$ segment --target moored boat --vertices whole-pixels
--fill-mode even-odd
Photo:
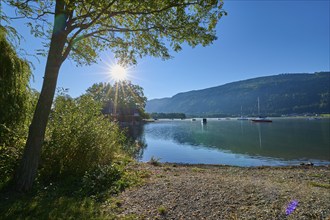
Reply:
[[[259,118],[251,119],[252,122],[272,122],[272,120],[267,118],[257,117]]]
[[[258,117],[250,120],[253,122],[262,122],[260,123],[265,122],[272,122],[272,120],[266,117],[264,117],[258,116],[260,117]],[[260,105],[259,96],[258,99],[258,114],[260,115]]]

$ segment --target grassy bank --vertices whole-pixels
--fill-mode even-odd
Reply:
[[[294,167],[264,167],[248,168],[225,166],[193,165],[132,163],[125,167],[125,178],[119,180],[129,182],[126,186],[131,186],[121,193],[116,193],[111,189],[103,191],[101,195],[88,195],[81,192],[80,183],[70,182],[55,183],[47,186],[36,185],[33,191],[24,195],[2,190],[0,197],[0,207],[1,219],[150,219],[283,219],[328,219],[330,215],[330,172],[329,167],[310,167],[306,166]],[[298,202],[290,214],[286,213],[288,208],[293,201]]]
[[[0,192],[0,219],[116,219],[116,212],[105,212],[106,209],[117,206],[115,196],[119,193],[127,188],[141,184],[143,182],[144,170],[131,169],[127,164],[116,165],[116,175],[119,177],[109,183],[108,179],[113,177],[102,176],[102,173],[97,173],[95,178],[90,178],[88,183],[84,182],[85,179],[73,178],[69,178],[53,183],[45,184],[38,181],[34,185],[33,190],[27,193],[18,193],[12,190],[10,184],[3,186]]]

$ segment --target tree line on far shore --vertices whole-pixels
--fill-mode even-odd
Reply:
[[[156,119],[185,119],[186,117],[187,116],[183,113],[151,113],[150,116],[151,118]]]

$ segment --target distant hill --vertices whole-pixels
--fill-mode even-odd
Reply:
[[[241,115],[241,108],[243,115],[257,115],[257,99],[260,98],[260,113],[266,115],[271,115],[313,113],[330,113],[330,72],[319,72],[311,74],[302,73],[296,74],[284,74],[255,78],[231,83],[211,88],[180,93],[170,98],[154,99],[147,102],[146,111],[150,113],[155,112],[162,112],[166,113],[177,112],[181,112],[190,115],[215,115],[219,114],[230,115]]]

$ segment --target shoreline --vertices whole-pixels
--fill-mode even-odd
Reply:
[[[316,161],[310,160],[312,161],[297,161],[297,163],[293,164],[288,164],[268,165],[257,165],[243,166],[237,165],[223,164],[219,164],[209,163],[211,164],[203,163],[199,163],[169,162],[155,162],[166,166],[166,165],[171,166],[199,166],[204,167],[202,166],[219,167],[228,167],[249,168],[290,168],[317,167],[325,167],[330,169],[330,161]],[[137,161],[137,163],[148,164],[153,163],[149,161],[144,161],[140,160],[142,161]]]
[[[117,198],[119,206],[116,212],[122,217],[131,217],[135,219],[328,219],[330,215],[330,206],[328,202],[330,198],[330,166],[288,166],[272,167],[268,166],[254,167],[245,167],[211,164],[188,164],[166,163],[143,163],[139,162],[131,165],[130,169],[144,172],[144,183],[119,194]],[[298,201],[297,207],[289,216],[285,213],[291,201]]]
[[[192,119],[196,119],[196,121],[199,121],[203,119],[204,118],[212,120],[235,120],[240,119],[240,116],[235,116],[237,117],[231,116],[227,116],[229,117],[187,117],[183,119],[179,118],[172,118],[174,119],[168,118],[148,119],[144,119],[144,122],[153,122],[172,121],[191,121]],[[303,119],[307,120],[312,118],[316,118],[321,120],[326,119],[330,119],[330,114],[329,116],[327,115],[325,116],[319,115],[317,116],[269,116],[269,118],[276,119],[290,120],[291,119]],[[246,118],[249,119],[245,121],[250,121],[250,120],[255,118],[258,116],[246,116]]]

